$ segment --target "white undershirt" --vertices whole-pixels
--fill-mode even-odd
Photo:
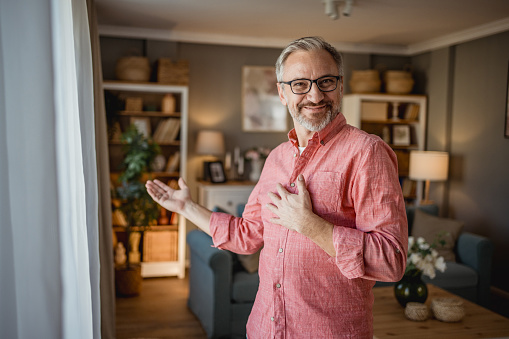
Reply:
[[[298,147],[299,149],[300,154],[302,154],[306,147],[299,147],[301,146]]]

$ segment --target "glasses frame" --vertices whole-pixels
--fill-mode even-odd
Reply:
[[[337,89],[337,86],[339,81],[342,77],[343,76],[326,75],[328,76],[323,76],[318,78],[314,80],[303,78],[296,79],[289,81],[286,82],[282,81],[278,83],[283,84],[289,85],[291,90],[293,94],[298,95],[302,95],[306,94],[310,92],[314,83],[315,83],[318,89],[322,92],[331,92]],[[299,80],[303,80],[310,81],[311,83],[308,90],[306,92],[300,93],[295,93],[292,87],[292,83]],[[334,89],[328,90],[322,90],[318,84],[318,81],[324,78],[335,78],[336,80],[336,85]]]

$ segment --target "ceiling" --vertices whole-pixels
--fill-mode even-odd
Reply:
[[[388,53],[409,55],[466,41],[509,30],[509,0],[354,0],[352,12],[348,18],[342,15],[335,21],[326,16],[323,0],[96,0],[100,35],[148,38],[189,42],[270,47],[283,47],[291,40],[304,36],[322,36],[343,52]],[[339,13],[344,7],[344,1],[339,1]]]

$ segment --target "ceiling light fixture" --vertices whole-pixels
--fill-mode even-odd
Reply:
[[[339,10],[338,12],[339,3],[344,2],[345,4],[342,12],[344,16],[350,16],[352,11],[353,3],[354,0],[322,0],[325,6],[325,14],[331,18],[333,20],[335,20],[339,18]]]

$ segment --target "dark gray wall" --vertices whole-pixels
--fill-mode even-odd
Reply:
[[[509,159],[509,139],[504,138],[505,111],[508,86],[509,31],[485,38],[438,50],[414,57],[413,64],[425,76],[424,87],[429,99],[428,120],[428,150],[442,150],[449,151],[451,155],[450,179],[447,184],[433,184],[433,200],[442,202],[442,210],[448,216],[465,222],[465,230],[486,236],[495,243],[495,251],[493,265],[492,285],[509,292],[509,272],[507,262],[509,255]]]

